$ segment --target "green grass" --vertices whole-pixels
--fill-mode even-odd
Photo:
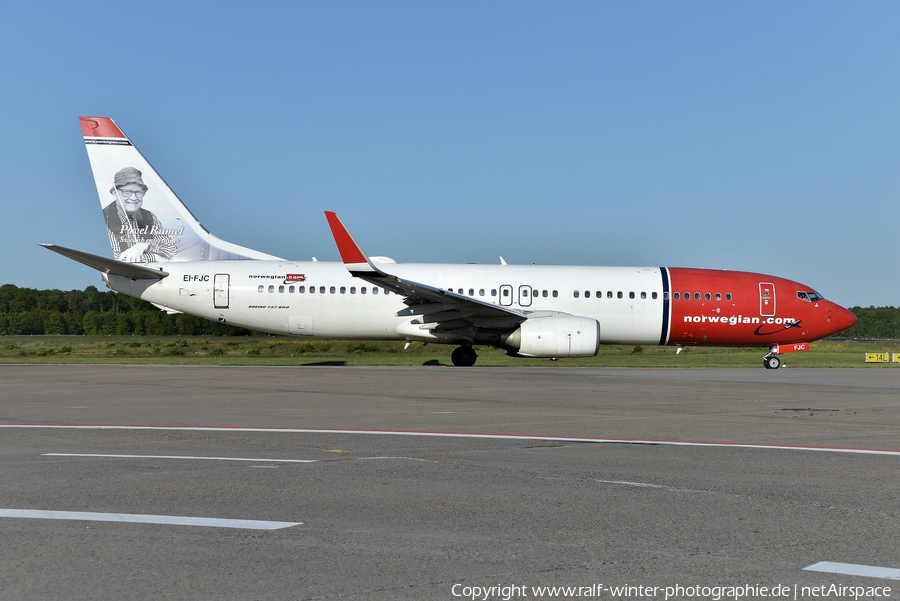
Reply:
[[[405,351],[403,342],[309,340],[283,337],[206,337],[0,336],[0,363],[65,364],[144,364],[235,365],[451,365],[450,356],[453,346],[414,343]],[[480,346],[476,347],[479,358],[476,366],[647,367],[760,367],[765,348],[727,348],[689,347],[677,356],[673,347],[602,346],[597,357],[578,359],[520,359],[509,357],[501,350]],[[882,343],[864,343],[848,341],[821,341],[812,344],[810,352],[782,355],[783,362],[792,367],[832,367],[897,368],[900,364],[865,364],[865,352],[900,352],[900,342]]]

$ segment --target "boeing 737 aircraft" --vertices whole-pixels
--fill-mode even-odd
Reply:
[[[604,267],[507,265],[404,264],[386,257],[368,256],[333,211],[325,213],[343,263],[290,261],[221,240],[205,229],[110,118],[81,116],[80,121],[114,258],[106,258],[50,244],[42,246],[98,270],[109,289],[145,300],[170,313],[186,313],[214,321],[282,335],[338,339],[399,340],[457,345],[451,356],[454,366],[472,366],[477,359],[474,344],[503,348],[512,356],[556,358],[595,356],[601,344],[669,345],[756,346],[768,348],[762,362],[767,369],[779,368],[781,354],[809,350],[809,343],[852,327],[857,317],[804,284],[778,277],[747,272],[663,267]]]

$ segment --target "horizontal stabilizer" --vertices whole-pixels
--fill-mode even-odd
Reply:
[[[39,244],[52,251],[97,270],[104,273],[129,278],[135,280],[162,279],[170,275],[161,269],[153,269],[139,265],[128,263],[91,254],[51,244]]]

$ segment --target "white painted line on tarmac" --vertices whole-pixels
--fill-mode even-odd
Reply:
[[[228,461],[251,462],[305,463],[315,463],[319,460],[256,458],[220,457],[202,456],[176,456],[154,455],[112,454],[67,453],[43,453],[42,456],[71,457],[125,458],[134,459],[166,459],[189,460],[207,460]]]
[[[376,435],[490,439],[505,440],[538,440],[542,441],[648,445],[751,449],[824,452],[895,456],[900,457],[900,450],[892,449],[810,446],[783,444],[669,440],[554,436],[523,434],[463,432],[366,430],[307,428],[226,427],[212,426],[151,426],[129,425],[95,425],[27,424],[0,424],[0,428],[39,429],[87,429],[110,430],[152,431],[242,432],[275,433],[306,433],[356,435]]]
[[[376,456],[374,457],[360,457],[356,459],[361,460],[382,460],[397,459],[414,461],[423,462],[435,462],[432,460],[399,456]]]
[[[830,562],[820,562],[803,568],[804,570],[847,575],[878,578],[896,580],[900,580],[900,569],[865,565]]]
[[[649,483],[645,483],[628,481],[621,481],[599,480],[595,480],[600,483],[605,483],[623,485],[638,487],[661,488],[669,488],[666,486],[653,484]]]
[[[253,458],[224,457],[210,456],[178,456],[156,455],[74,453],[43,453],[42,456],[65,457],[123,458],[128,459],[163,459],[186,460],[212,460],[262,463],[307,463],[362,460],[390,460],[395,459],[425,462],[432,462],[431,460],[416,458],[397,456],[351,457],[339,459],[325,459],[321,460],[303,459]],[[273,466],[257,466],[261,467],[275,467]]]
[[[133,523],[196,526],[241,529],[266,530],[276,530],[301,525],[301,522],[290,522],[224,519],[181,516],[151,515],[143,514],[107,513],[7,509],[0,508],[0,517],[15,518],[68,520]]]

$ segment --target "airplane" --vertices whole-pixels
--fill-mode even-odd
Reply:
[[[292,261],[221,240],[204,228],[112,120],[105,116],[79,118],[114,258],[103,257],[51,244],[41,246],[100,271],[104,282],[112,290],[148,301],[160,309],[274,334],[312,338],[404,341],[456,345],[450,356],[455,366],[473,366],[477,360],[476,344],[497,347],[516,357],[563,358],[596,356],[601,344],[667,345],[677,347],[676,353],[689,346],[747,346],[768,348],[762,362],[768,370],[781,367],[781,354],[807,351],[811,342],[845,331],[857,321],[855,315],[804,284],[775,276],[739,271],[668,267],[549,266],[496,264],[408,264],[366,254],[334,212],[324,212],[342,261]]]

